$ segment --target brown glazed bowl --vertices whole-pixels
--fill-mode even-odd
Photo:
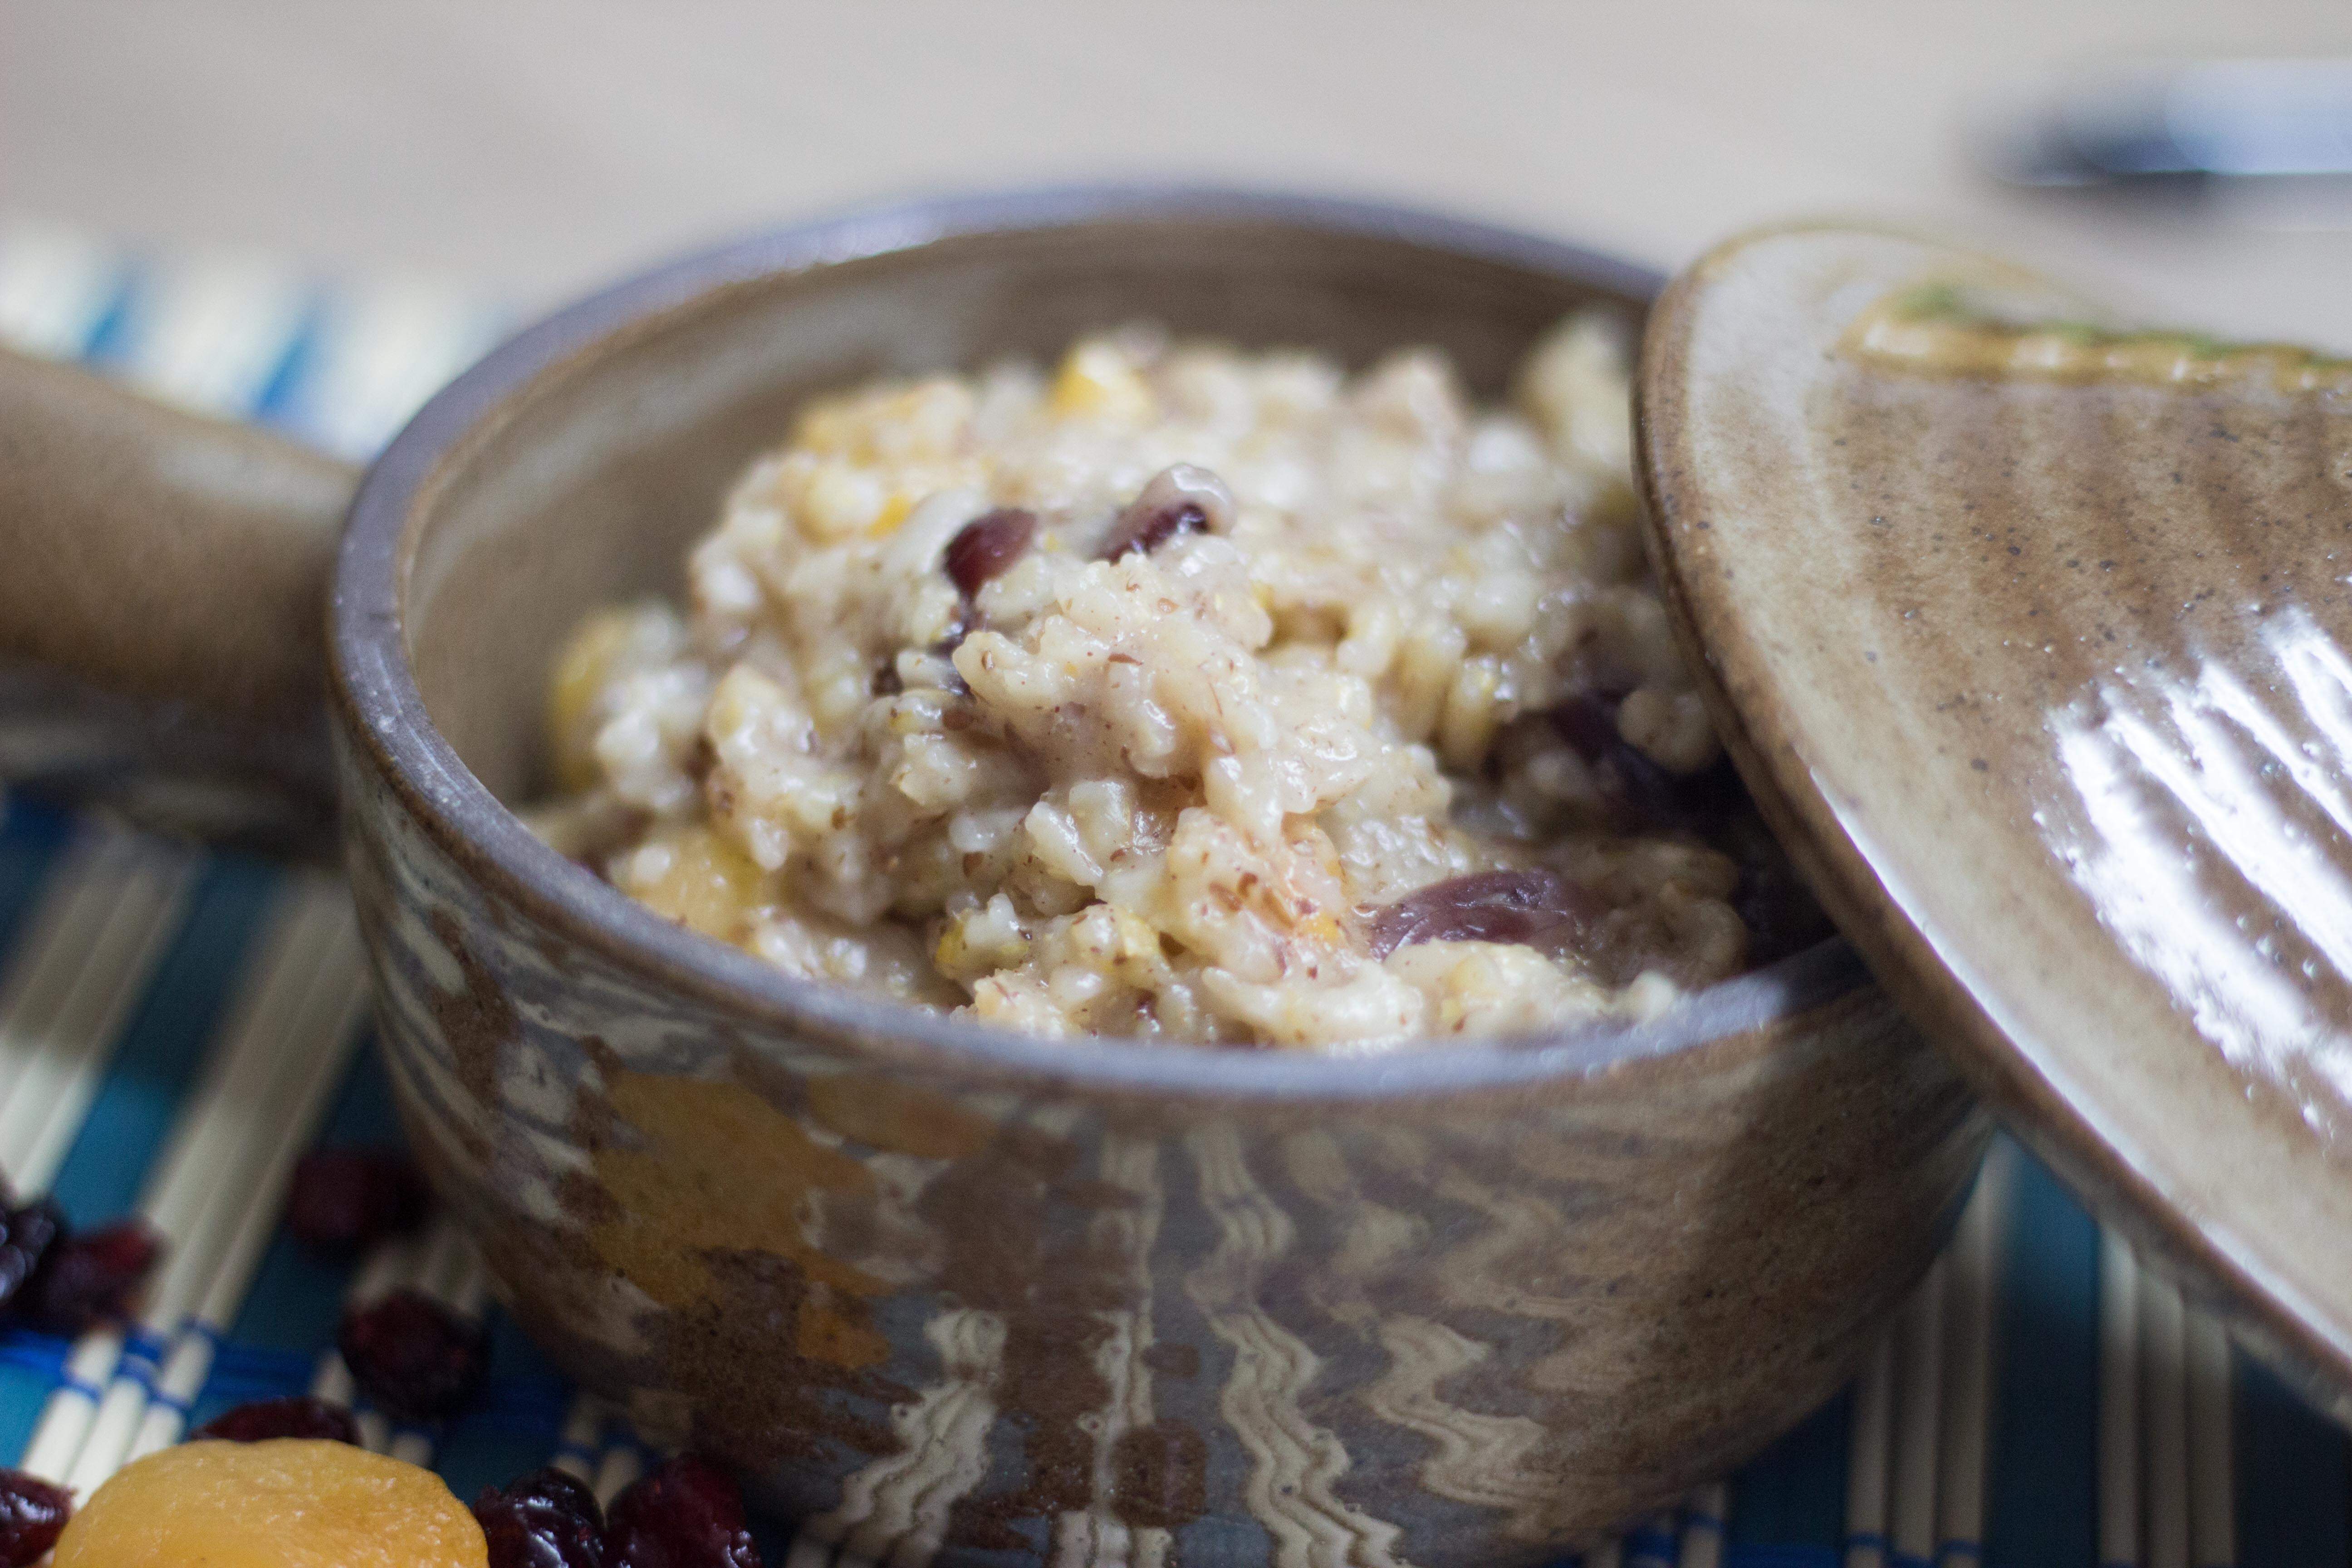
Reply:
[[[868,1562],[1430,1565],[1536,1563],[1738,1464],[1836,1389],[1947,1235],[1988,1135],[1984,1113],[1838,942],[1714,989],[1652,1026],[1354,1058],[1033,1040],[801,982],[668,923],[541,845],[505,807],[541,789],[541,681],[559,638],[592,605],[678,586],[678,564],[734,475],[813,393],[872,376],[1051,353],[1081,330],[1139,316],[1245,342],[1307,342],[1357,363],[1402,342],[1442,345],[1486,395],[1547,323],[1596,300],[1640,314],[1656,279],[1558,244],[1381,206],[1191,190],[1108,189],[938,202],[788,230],[659,270],[562,312],[502,347],[430,403],[361,483],[333,576],[331,709],[345,843],[401,1114],[436,1184],[481,1241],[502,1300],[563,1369],[619,1401],[644,1433],[727,1458],[811,1540]],[[47,657],[94,662],[87,626],[46,644]]]

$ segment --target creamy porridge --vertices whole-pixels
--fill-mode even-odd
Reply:
[[[1353,377],[1318,355],[1174,341],[1138,327],[1082,340],[1050,371],[1027,364],[862,387],[808,407],[788,443],[752,465],[689,560],[690,605],[646,604],[599,613],[576,631],[553,676],[550,723],[562,798],[533,818],[542,835],[661,913],[793,973],[1028,1030],[1315,1049],[1645,1015],[1750,963],[1759,910],[1797,908],[1725,768],[1643,565],[1628,471],[1627,385],[1620,329],[1601,316],[1566,321],[1526,362],[1511,407],[1474,405],[1441,354],[1407,350]]]

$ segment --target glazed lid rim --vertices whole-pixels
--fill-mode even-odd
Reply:
[[[1743,542],[1789,521],[1776,511],[1728,502],[1708,488],[1724,470],[1701,459],[1700,375],[1690,365],[1700,293],[1751,249],[1817,238],[1889,244],[1938,254],[1937,272],[1980,268],[2006,285],[2032,278],[2011,263],[1897,226],[1831,219],[1771,224],[1727,237],[1686,268],[1660,297],[1636,376],[1638,468],[1662,590],[1684,646],[1706,645],[1700,684],[1744,777],[1844,930],[1852,931],[1892,996],[1969,1075],[2011,1127],[2109,1218],[2233,1302],[2262,1349],[2281,1352],[2316,1399],[2352,1409],[2352,1295],[2326,1300],[2311,1293],[2259,1216],[2266,1187],[2229,1162],[2261,1127],[2204,1121],[2195,1148],[2175,1147],[2158,1114],[2082,1073],[2088,1049],[2036,1025],[2034,986],[2000,981],[1980,931],[1957,927],[1922,889],[1987,879],[1982,864],[1948,858],[1917,886],[1852,830],[1875,808],[1898,816],[1908,802],[1850,784],[1840,756],[1798,717],[1790,683],[1802,663],[1766,609],[1741,615],[1734,575],[1747,593],[1771,575],[1745,570],[1762,545]],[[2204,1167],[2237,1173],[2227,1206],[2197,1203],[2186,1176]],[[1727,335],[1753,361],[1760,338],[1754,299],[1744,300]],[[1789,471],[1804,472],[1807,457],[1743,428],[1741,437]],[[2251,1174],[2276,1182],[2313,1152],[2298,1143]],[[1773,370],[1812,364],[1811,339],[1773,363]],[[2259,1082],[2242,1098],[2272,1118],[2271,1084]],[[1840,287],[1871,275],[1851,256],[1840,256]],[[1763,374],[1736,382],[1748,407],[1762,400]],[[1817,575],[1834,573],[1837,559],[1824,549],[1808,563]],[[2120,1012],[2118,999],[2098,991],[2097,1006]],[[1827,513],[1807,514],[1807,528],[1828,528]],[[2128,947],[2111,929],[2104,933],[2119,953]],[[2063,636],[2063,625],[2020,642]]]

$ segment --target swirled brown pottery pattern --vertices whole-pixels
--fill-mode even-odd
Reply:
[[[1358,363],[1398,341],[1440,343],[1486,392],[1544,324],[1596,297],[1640,311],[1645,277],[1546,243],[1379,208],[1189,192],[1093,193],[930,205],[784,234],[648,278],[526,333],[431,405],[367,480],[342,558],[333,637],[349,858],[376,967],[383,1031],[402,1112],[438,1184],[482,1240],[503,1299],[557,1359],[659,1440],[689,1440],[738,1463],[804,1531],[796,1562],[1507,1565],[1538,1561],[1738,1462],[1833,1390],[1946,1235],[1987,1135],[1983,1113],[1838,943],[1731,984],[1640,1030],[1350,1060],[1029,1041],[801,984],[666,923],[538,845],[497,804],[533,791],[540,677],[558,637],[587,605],[659,588],[737,467],[814,388],[1055,345],[1085,327],[1140,316],[1247,342],[1310,342]]]
[[[2352,365],[2295,349],[2100,327],[2084,303],[2021,269],[1900,236],[1815,228],[1758,234],[1719,248],[1673,287],[1650,332],[1642,381],[1645,465],[1665,587],[1688,643],[1704,644],[1717,720],[1774,826],[1913,1016],[1954,1042],[2005,1110],[2079,1183],[2238,1312],[2237,1324],[2352,1416]]]

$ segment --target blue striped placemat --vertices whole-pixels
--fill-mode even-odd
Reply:
[[[319,1040],[360,1041],[356,942],[332,884],[251,859],[193,851],[18,800],[0,814],[0,1164],[22,1190],[49,1189],[79,1225],[142,1208],[234,1261],[178,1281],[171,1308],[126,1341],[69,1343],[19,1331],[0,1331],[0,1455],[88,1482],[126,1455],[244,1399],[350,1385],[331,1349],[343,1301],[398,1280],[418,1284],[490,1321],[493,1378],[483,1404],[440,1431],[395,1430],[370,1415],[371,1441],[436,1467],[462,1495],[554,1458],[614,1489],[646,1460],[625,1427],[572,1392],[485,1299],[479,1265],[462,1237],[442,1226],[346,1269],[328,1265],[274,1234],[286,1160],[313,1143],[367,1145],[397,1136],[373,1052],[321,1052]],[[1588,1563],[1873,1568],[1984,1563],[1997,1568],[2312,1568],[2349,1563],[2346,1434],[2301,1403],[2084,1212],[2044,1167],[2001,1142],[1950,1249],[1854,1385],[1730,1480],[1645,1523]],[[373,453],[423,397],[488,345],[505,321],[466,291],[415,279],[314,280],[258,257],[138,254],[30,219],[0,219],[0,342],[94,366],[187,406],[261,422],[348,457]],[[247,1170],[235,1202],[188,1195],[205,1148]],[[244,1097],[310,1108],[291,1132],[237,1120]],[[783,1533],[770,1531],[769,1562],[784,1563]]]

